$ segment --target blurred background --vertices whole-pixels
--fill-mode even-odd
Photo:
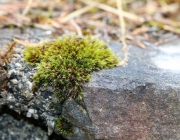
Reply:
[[[180,33],[180,0],[128,0],[124,1],[118,0],[0,0],[0,28],[18,28],[22,29],[29,28],[38,28],[49,31],[46,33],[52,34],[54,37],[74,32],[80,36],[92,35],[101,39],[107,42],[112,40],[121,41],[119,40],[122,36],[122,28],[124,28],[126,41],[127,43],[135,45],[145,49],[147,45],[152,45],[152,43],[157,46],[164,43],[171,41],[177,38]],[[125,22],[124,26],[121,22]]]

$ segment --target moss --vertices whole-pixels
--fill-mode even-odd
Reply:
[[[40,84],[54,86],[54,92],[57,98],[62,101],[70,97],[77,98],[75,97],[81,98],[83,93],[82,86],[84,83],[89,81],[91,75],[89,74],[93,71],[96,71],[105,68],[112,68],[117,64],[119,60],[111,51],[106,44],[102,42],[97,39],[94,39],[90,37],[80,38],[74,35],[68,35],[56,40],[53,42],[48,42],[44,43],[41,47],[40,45],[35,47],[31,46],[27,47],[24,51],[24,58],[28,64],[37,66],[37,72],[33,78],[34,82]]]
[[[24,58],[29,65],[34,65],[38,63],[40,63],[41,59],[41,55],[43,55],[43,51],[41,46],[38,46],[34,47],[27,47],[25,51],[24,52]]]
[[[61,135],[72,135],[73,134],[73,130],[72,127],[73,127],[72,123],[68,120],[65,119],[61,117],[56,119],[55,120],[55,127]]]

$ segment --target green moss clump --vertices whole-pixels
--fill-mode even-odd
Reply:
[[[84,83],[89,81],[90,77],[90,72],[99,70],[105,68],[112,68],[117,64],[119,60],[110,50],[105,43],[96,39],[90,37],[80,38],[74,35],[70,35],[60,38],[53,42],[48,42],[44,43],[41,47],[40,45],[35,47],[31,46],[27,47],[24,51],[24,58],[28,64],[37,66],[37,72],[32,79],[37,83],[45,85],[50,85],[55,87],[55,94],[61,102],[69,97],[77,98],[75,97],[81,98],[83,90],[82,91],[82,86]]]
[[[40,63],[41,57],[44,53],[43,54],[43,50],[41,46],[38,46],[34,47],[27,47],[25,51],[24,52],[24,58],[29,65],[34,65],[38,63]]]
[[[72,135],[73,134],[73,130],[72,127],[73,127],[72,123],[68,120],[65,119],[61,117],[56,119],[55,120],[55,127],[61,135]]]

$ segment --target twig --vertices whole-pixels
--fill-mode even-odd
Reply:
[[[121,39],[123,47],[122,50],[124,52],[124,56],[125,55],[123,60],[118,64],[116,65],[119,66],[126,65],[128,61],[128,53],[126,41],[125,32],[125,24],[123,15],[122,10],[123,12],[122,7],[122,1],[120,0],[116,0],[118,9],[119,16],[119,20],[121,28],[121,35],[122,35]]]
[[[169,13],[167,12],[173,13],[178,10],[179,10],[180,6],[178,3],[173,3],[169,5],[165,4],[167,5],[162,5],[162,8],[159,8],[159,11],[165,13]]]
[[[81,37],[83,36],[80,26],[72,19],[71,18],[70,22],[76,30],[78,35]]]
[[[139,42],[131,40],[127,40],[128,43],[135,45],[143,49],[147,48],[146,47],[145,45]]]
[[[52,25],[48,24],[40,24],[36,23],[35,22],[34,27],[39,28],[46,30],[55,31],[55,30]]]
[[[149,28],[145,26],[143,26],[141,27],[136,29],[130,34],[134,36],[135,35],[141,34],[146,32],[149,31]]]
[[[12,11],[14,11],[24,8],[25,4],[24,2],[20,2],[22,3],[18,3],[4,4],[0,5],[0,10],[3,11],[7,12]]]
[[[164,24],[163,29],[166,30],[180,35],[180,29],[176,29],[171,26],[165,25]]]
[[[21,45],[26,46],[24,47],[31,46],[37,46],[41,44],[39,43],[35,43],[29,42],[25,42],[14,38],[14,42]]]
[[[172,37],[158,40],[155,44],[157,46],[158,46],[165,43],[172,41],[178,38],[178,36],[172,36]]]
[[[67,22],[69,20],[82,14],[88,11],[94,7],[95,7],[95,4],[91,4],[91,5],[85,7],[75,11],[71,13],[63,18],[62,18],[60,22],[63,23]]]
[[[25,16],[28,12],[31,7],[33,0],[28,0],[28,2],[22,14]]]
[[[94,14],[91,16],[86,17],[82,17],[81,20],[87,20],[85,21],[89,20],[90,21],[99,19],[106,16],[107,14],[107,12],[105,11],[103,12]]]
[[[163,18],[161,17],[162,18],[157,17],[159,18],[154,17],[153,19],[158,22],[163,24],[172,26],[177,27],[175,26],[180,26],[180,22],[177,22],[170,19]]]
[[[107,5],[99,3],[94,1],[88,0],[79,0],[82,2],[86,4],[92,4],[97,5],[95,6],[101,9],[112,13],[118,15],[119,11],[119,10]],[[122,16],[132,21],[140,23],[138,22],[144,22],[144,19],[143,18],[138,16],[134,14],[123,11],[122,12]]]

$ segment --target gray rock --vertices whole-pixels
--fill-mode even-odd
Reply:
[[[9,81],[13,82],[12,83],[12,84],[17,85],[18,83],[17,79],[13,79]]]
[[[19,63],[15,63],[16,69],[21,69],[22,67],[23,66]]]
[[[42,128],[32,125],[34,124],[31,124],[24,119],[18,119],[14,117],[17,115],[13,114],[14,115],[13,117],[8,114],[5,113],[0,116],[0,139],[3,140],[48,140],[48,136],[46,130],[45,132]]]
[[[7,76],[9,78],[14,77],[16,71],[14,70],[9,70]]]
[[[38,112],[34,109],[29,109],[28,112],[32,114],[36,113]]]
[[[0,108],[2,105],[6,105],[13,110],[19,113],[24,114],[24,116],[31,118],[42,120],[42,125],[46,126],[46,122],[52,118],[52,116],[57,117],[61,114],[59,110],[53,108],[49,108],[51,101],[51,97],[53,94],[52,90],[48,92],[48,89],[44,87],[43,86],[44,90],[43,92],[37,91],[38,95],[35,94],[32,90],[32,76],[35,74],[36,70],[35,68],[30,66],[25,63],[22,54],[24,47],[16,44],[15,49],[14,57],[10,63],[10,64],[7,72],[0,73],[0,89],[4,89],[7,81],[7,90],[4,90],[0,91]],[[12,33],[12,30],[8,29],[1,29],[0,32],[0,40],[1,40],[0,44],[0,48],[4,48],[13,38],[13,34],[20,34],[19,30],[14,30],[14,28]],[[11,130],[7,131],[11,131],[15,134],[10,134],[6,132],[2,134],[0,131],[0,139],[8,139],[6,140],[14,139],[10,137],[17,134]],[[38,33],[39,37],[43,31],[39,32],[40,31],[35,30],[35,32],[32,30],[27,32],[32,33],[32,38],[34,38],[34,34]],[[34,136],[27,138],[17,138],[21,140],[24,139],[45,139],[42,137],[38,138]],[[6,33],[8,37],[10,36],[10,38],[5,38],[3,37]],[[30,132],[25,135],[32,135],[34,134]],[[37,132],[38,128],[38,127],[32,131]],[[25,32],[25,36],[28,35],[26,30]],[[61,104],[57,102],[60,106]],[[52,122],[52,124],[54,120],[53,118]],[[53,128],[52,130],[51,134],[53,132]],[[4,35],[2,36],[1,36],[3,33]],[[43,35],[44,39],[45,35]],[[0,126],[1,128],[1,124],[0,122]],[[48,96],[48,101],[47,99]]]
[[[26,64],[21,55],[10,64],[10,68],[8,74],[10,81],[13,79],[17,79],[18,83],[8,82],[8,87],[12,90],[2,91],[1,90],[0,99],[1,104],[6,105],[13,109],[23,113],[29,117],[40,119],[44,122],[42,123],[47,126],[49,130],[48,134],[51,134],[53,130],[58,133],[54,128],[54,119],[60,116],[70,121],[73,125],[74,135],[63,136],[70,140],[112,140],[176,140],[180,140],[180,57],[180,41],[179,40],[157,47],[149,47],[145,50],[139,48],[134,46],[129,46],[129,61],[127,65],[122,67],[117,67],[92,73],[91,81],[83,86],[84,90],[83,100],[75,100],[70,98],[62,104],[53,96],[53,87],[45,87],[41,86],[36,92],[32,92],[32,77],[36,71],[36,69]],[[118,56],[123,57],[121,50],[122,46],[118,43],[112,41],[109,46]],[[29,35],[31,39],[38,40],[33,37],[46,37],[39,32]],[[20,48],[23,52],[23,46],[15,46],[19,49],[17,54],[20,54]],[[3,80],[0,80],[0,87],[3,82]],[[20,63],[19,67],[14,64]],[[4,79],[7,79],[6,73]],[[0,39],[2,38],[0,32]]]
[[[105,70],[93,74],[91,82],[85,85],[84,90],[85,88],[84,101],[88,112],[92,122],[93,130],[95,130],[94,137],[96,139],[104,139],[125,140],[130,139],[134,140],[139,139],[155,139],[159,140],[180,139],[180,122],[179,124],[180,116],[179,96],[180,92],[180,63],[176,60],[180,60],[180,42],[177,40],[176,42],[165,45],[158,48],[148,48],[145,50],[130,46],[130,59],[128,65],[124,67],[120,67],[109,70]],[[113,50],[117,52],[119,45],[116,43],[112,43],[111,46],[114,46]]]
[[[129,47],[130,54],[129,57],[129,61],[127,65],[123,67],[118,67],[108,70],[104,70],[97,72],[93,72],[90,82],[84,85],[84,90],[83,105],[87,113],[79,113],[82,112],[78,108],[79,104],[74,103],[75,101],[68,100],[63,108],[63,117],[70,120],[76,128],[80,129],[79,133],[74,133],[71,137],[67,136],[66,138],[76,140],[84,139],[89,140],[93,139],[94,140],[104,139],[109,140],[113,139],[114,140],[156,140],[180,140],[180,64],[180,40],[175,41],[161,46],[157,48],[153,47],[143,50],[133,46]],[[112,50],[119,55],[123,56],[120,52],[121,46],[120,44],[113,42],[110,45]],[[90,119],[91,124],[85,122]],[[84,117],[86,121],[82,121]],[[88,118],[86,118],[88,113]]]
[[[33,114],[33,118],[37,120],[38,120],[39,117],[38,114]]]
[[[15,100],[14,96],[10,95],[8,95],[7,100],[7,101],[11,102],[15,102]]]
[[[27,112],[26,116],[27,118],[31,118],[32,114],[29,112]]]
[[[32,88],[32,83],[29,81],[27,81],[26,84],[29,90],[33,89]]]
[[[48,120],[47,123],[48,131],[48,135],[51,135],[53,133],[54,129],[54,120]]]

